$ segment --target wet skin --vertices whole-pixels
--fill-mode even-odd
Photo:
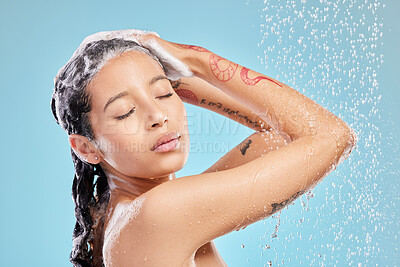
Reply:
[[[356,142],[356,137],[348,125],[320,106],[291,88],[268,77],[250,70],[240,72],[241,66],[215,55],[211,51],[197,50],[191,56],[181,58],[184,63],[197,62],[194,68],[196,76],[219,88],[232,98],[227,98],[216,91],[208,94],[203,91],[212,90],[212,86],[197,87],[192,85],[201,84],[199,80],[182,79],[182,85],[174,88],[178,93],[181,88],[182,98],[206,107],[239,122],[260,130],[245,140],[203,173],[175,179],[175,171],[182,168],[187,159],[189,139],[186,128],[183,103],[175,93],[176,100],[156,99],[157,96],[168,94],[167,90],[157,95],[155,87],[148,87],[148,81],[163,71],[160,66],[144,55],[129,54],[138,58],[137,64],[123,57],[114,59],[100,71],[99,76],[88,86],[95,97],[92,121],[97,136],[95,145],[79,136],[71,137],[70,144],[88,161],[96,164],[95,155],[101,155],[99,161],[104,168],[112,186],[110,204],[106,224],[114,220],[118,221],[124,218],[112,212],[125,203],[135,208],[129,214],[130,218],[115,235],[113,242],[109,242],[114,235],[109,234],[106,260],[118,266],[138,265],[145,266],[224,266],[225,264],[213,245],[213,239],[265,218],[287,205],[331,172],[339,162],[348,157]],[[159,134],[167,129],[182,132],[182,143],[178,150],[160,154],[150,150]],[[131,90],[131,97],[109,107],[114,113],[102,114],[104,106],[110,97],[126,89]],[[108,148],[109,144],[128,144],[138,142],[148,148],[138,151],[116,151]],[[130,111],[133,105],[137,110],[126,118],[127,123],[115,122],[111,119]],[[165,41],[163,46],[170,52],[178,51]],[[269,130],[262,126],[266,124],[274,127]],[[231,99],[241,99],[241,105]],[[172,85],[165,83],[160,90]],[[162,120],[168,111],[168,120]],[[161,101],[172,101],[169,105]]]

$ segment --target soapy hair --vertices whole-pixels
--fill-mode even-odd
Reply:
[[[148,55],[159,63],[169,80],[175,80],[184,76],[189,77],[193,75],[187,66],[167,53],[159,46],[149,45],[149,49],[142,46],[131,38],[129,33],[135,29],[110,32],[100,32],[87,37],[81,44],[67,63],[59,71],[54,80],[54,90],[51,101],[51,109],[56,122],[66,131],[68,135],[77,134],[87,137],[90,141],[97,142],[89,118],[89,114],[91,110],[92,99],[86,88],[88,84],[108,60],[125,52],[133,50],[140,51]],[[71,154],[75,169],[72,190],[72,196],[75,206],[76,223],[73,232],[73,245],[69,257],[70,262],[75,266],[104,266],[102,250],[104,235],[104,224],[106,212],[110,196],[109,184],[105,173],[99,164],[92,164],[81,160],[71,147]]]

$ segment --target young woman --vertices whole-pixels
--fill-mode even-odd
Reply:
[[[96,33],[87,37],[65,66],[61,68],[55,80],[55,89],[51,103],[53,114],[56,120],[68,134],[75,171],[72,194],[76,206],[75,213],[77,220],[73,235],[73,248],[69,259],[76,266],[226,266],[212,240],[263,219],[280,210],[317,184],[347,158],[356,145],[357,138],[354,132],[347,124],[318,104],[285,84],[226,59],[202,47],[165,41],[157,33],[134,30]],[[257,131],[201,174],[177,178],[174,174],[186,164],[189,150],[189,139],[184,102],[199,106],[221,114]]]

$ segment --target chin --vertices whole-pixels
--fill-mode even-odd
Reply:
[[[187,153],[183,152],[179,152],[171,155],[168,158],[162,159],[156,163],[159,170],[161,170],[164,172],[168,172],[170,173],[178,171],[183,168],[186,163],[188,157]]]

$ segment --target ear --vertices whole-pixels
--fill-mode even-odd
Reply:
[[[81,135],[75,134],[71,134],[73,135],[69,135],[69,142],[71,147],[79,158],[83,161],[94,164],[98,164],[101,160],[100,154],[97,150],[89,140],[88,138]]]

